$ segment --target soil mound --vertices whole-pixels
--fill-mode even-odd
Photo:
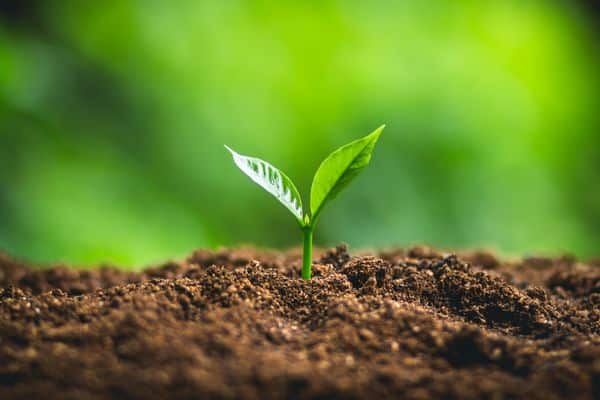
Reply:
[[[284,253],[243,249],[196,252],[182,262],[172,262],[140,272],[126,272],[108,267],[91,270],[31,267],[0,255],[0,399],[208,398],[233,399],[402,398],[406,399],[457,398],[600,399],[600,266],[566,257],[558,259],[532,258],[506,263],[485,252],[445,254],[423,247],[352,257],[343,245],[318,254],[312,281],[299,279],[300,255],[295,251]]]

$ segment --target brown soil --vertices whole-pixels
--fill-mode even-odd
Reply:
[[[315,276],[310,282],[299,279],[299,254],[295,251],[281,253],[243,249],[216,252],[198,251],[182,262],[173,262],[139,273],[123,272],[116,269],[76,270],[59,267],[40,271],[0,255],[0,399],[206,398],[255,399],[293,398],[403,398],[408,399],[455,398],[600,399],[600,266],[566,257],[558,259],[531,258],[516,262],[503,262],[488,253],[440,254],[424,247],[383,252],[375,256],[351,257],[342,246],[317,255],[321,261],[314,265]]]

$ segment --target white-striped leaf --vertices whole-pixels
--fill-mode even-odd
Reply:
[[[257,158],[245,156],[237,153],[227,146],[225,146],[230,152],[237,167],[253,181],[275,197],[289,210],[292,212],[301,225],[303,225],[303,211],[301,198],[297,189],[291,180],[282,171],[265,161]]]

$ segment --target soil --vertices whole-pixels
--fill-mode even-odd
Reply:
[[[86,271],[57,266],[47,270],[30,266],[0,255],[0,399],[210,398],[235,399],[400,398],[407,399],[456,398],[599,399],[600,391],[600,263],[577,261],[574,257],[526,259],[508,262],[484,252],[448,254],[421,247],[352,257],[343,245],[331,250],[316,252],[313,280],[305,281],[299,278],[300,255],[297,250],[283,253],[246,249],[196,252],[183,261],[169,263],[140,272],[125,272],[109,267]]]

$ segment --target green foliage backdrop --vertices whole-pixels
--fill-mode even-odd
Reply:
[[[108,1],[87,3],[64,1],[3,14],[0,38],[0,249],[35,261],[95,264],[104,261],[137,266],[184,254],[195,248],[250,243],[271,248],[300,245],[296,224],[285,209],[239,174],[223,146],[225,142],[241,152],[268,160],[288,174],[305,193],[320,160],[333,149],[387,123],[370,167],[324,214],[316,235],[317,244],[328,245],[344,241],[355,247],[402,245],[419,242],[448,247],[492,247],[509,254],[570,251],[582,256],[600,253],[600,36],[593,19],[580,4],[563,2],[481,1],[317,1],[178,1]]]

